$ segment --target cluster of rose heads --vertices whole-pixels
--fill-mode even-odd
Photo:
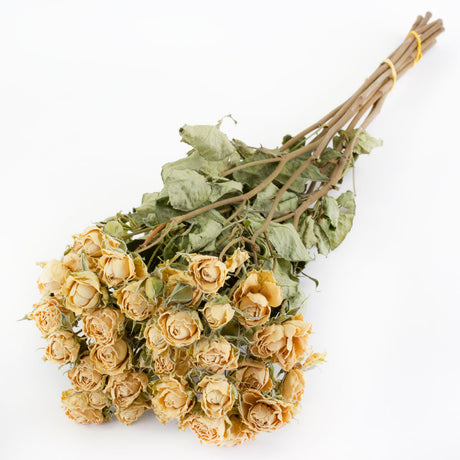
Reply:
[[[62,404],[68,417],[79,423],[102,423],[115,415],[122,423],[131,424],[151,408],[162,423],[176,419],[180,428],[190,427],[204,443],[227,446],[236,445],[253,438],[257,433],[277,430],[292,419],[304,390],[304,370],[323,358],[312,351],[307,342],[312,327],[299,316],[283,313],[283,292],[272,271],[254,269],[247,252],[238,249],[223,261],[212,255],[182,254],[149,270],[140,256],[128,250],[124,242],[95,226],[74,237],[74,243],[60,260],[52,260],[44,265],[38,283],[42,298],[29,315],[47,341],[45,359],[60,365],[70,365],[68,376],[73,388],[62,393]]]

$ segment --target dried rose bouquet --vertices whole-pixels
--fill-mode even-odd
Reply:
[[[62,393],[62,404],[67,415],[78,423],[102,423],[114,416],[129,425],[151,408],[162,424],[177,419],[180,429],[190,427],[202,442],[230,447],[254,438],[257,433],[276,430],[289,422],[298,410],[305,384],[304,372],[324,359],[324,354],[313,352],[308,342],[312,327],[300,313],[306,298],[299,285],[299,276],[316,254],[327,254],[341,243],[352,226],[356,206],[352,191],[338,192],[340,183],[359,157],[381,144],[365,131],[397,79],[419,60],[443,30],[441,20],[431,22],[429,14],[418,18],[401,46],[378,66],[376,70],[351,97],[313,125],[293,137],[285,136],[280,148],[253,148],[238,140],[231,140],[216,126],[184,126],[180,131],[182,141],[192,146],[186,158],[162,166],[163,191],[144,194],[142,204],[129,213],[120,213],[77,234],[60,259],[45,263],[37,284],[42,297],[29,315],[47,341],[45,360],[68,367],[67,374],[72,388]]]

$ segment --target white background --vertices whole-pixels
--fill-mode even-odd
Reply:
[[[460,459],[459,281],[459,135],[460,10],[456,1],[249,1],[44,1],[2,0],[0,4],[0,146],[1,252],[0,455],[1,459],[162,458],[255,458],[362,459]],[[404,39],[415,17],[428,9],[445,20],[446,32],[414,68],[398,82],[369,131],[385,143],[356,167],[357,211],[354,227],[342,246],[327,258],[321,257],[309,265],[309,273],[322,282],[317,292],[309,281],[303,284],[310,297],[305,317],[314,323],[313,345],[328,352],[328,362],[309,374],[302,411],[294,422],[278,432],[259,436],[256,442],[232,450],[201,446],[191,432],[179,433],[173,423],[165,427],[148,415],[129,428],[115,422],[100,426],[80,426],[68,420],[60,407],[60,394],[69,384],[57,367],[41,361],[43,343],[32,323],[18,321],[39,297],[35,282],[39,272],[34,262],[59,257],[71,236],[92,222],[139,204],[143,192],[160,190],[160,165],[183,156],[188,147],[179,143],[178,128],[183,124],[211,124],[230,112],[239,123],[224,122],[224,131],[253,145],[277,146],[283,134],[298,132],[350,95],[386,56]]]

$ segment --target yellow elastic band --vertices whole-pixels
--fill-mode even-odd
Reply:
[[[387,58],[383,60],[382,63],[386,63],[389,67],[390,68],[393,80],[393,83],[390,89],[390,91],[392,90],[396,82],[397,78],[397,73],[393,63],[392,62],[389,58]]]
[[[412,65],[412,67],[417,63],[419,62],[422,57],[422,52],[421,50],[422,46],[420,37],[416,31],[412,30],[408,35],[409,38],[412,34],[413,35],[417,42],[417,51],[416,56]]]

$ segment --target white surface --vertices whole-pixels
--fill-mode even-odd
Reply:
[[[446,1],[253,1],[181,1],[169,2],[139,1],[5,1],[0,1],[0,147],[1,155],[0,188],[2,219],[1,305],[0,458],[19,459],[143,458],[280,458],[337,459],[458,459],[460,455],[459,285],[458,188],[458,134],[460,11],[456,0]],[[178,128],[185,123],[213,123],[229,112],[239,121],[236,127],[225,121],[226,132],[252,144],[277,145],[283,134],[297,132],[351,94],[368,74],[403,40],[417,14],[431,8],[436,17],[444,18],[447,31],[436,46],[398,83],[369,132],[384,139],[384,147],[358,162],[356,175],[358,209],[354,227],[342,246],[326,259],[321,257],[309,266],[309,273],[321,280],[319,293],[308,282],[303,283],[310,296],[306,317],[314,323],[316,349],[328,351],[328,362],[308,375],[308,385],[299,419],[277,433],[259,436],[257,441],[236,449],[203,448],[190,432],[179,433],[172,424],[165,427],[149,416],[129,428],[115,422],[102,426],[81,427],[67,420],[60,408],[60,392],[69,385],[56,366],[41,361],[43,343],[32,323],[16,322],[39,297],[35,283],[39,270],[33,263],[60,256],[71,235],[92,222],[139,204],[142,192],[160,190],[160,165],[183,155],[187,148],[179,143]]]

